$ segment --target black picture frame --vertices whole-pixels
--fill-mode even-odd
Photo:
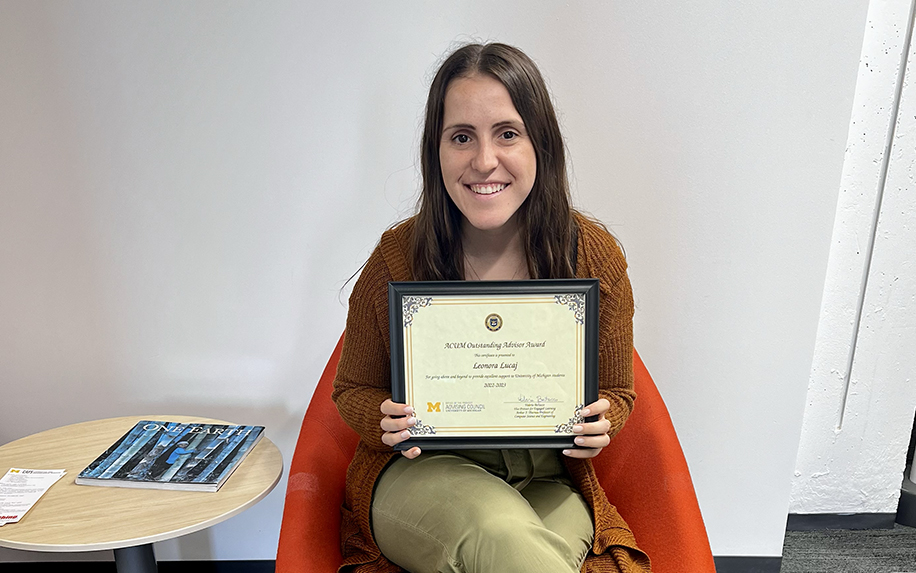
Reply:
[[[405,330],[414,312],[437,297],[471,297],[478,298],[508,296],[554,297],[559,304],[567,304],[576,315],[575,321],[584,320],[584,349],[581,366],[584,402],[583,407],[598,400],[598,335],[599,279],[546,279],[518,281],[451,281],[389,282],[389,315],[392,400],[399,403],[407,403],[406,381]],[[525,436],[508,434],[497,436],[442,436],[434,434],[415,435],[395,446],[395,450],[406,450],[416,446],[426,450],[477,449],[580,448],[574,442],[575,434],[561,433],[558,425],[556,435]],[[573,423],[597,421],[597,415],[581,419],[576,408],[575,418],[562,425],[566,433]],[[584,300],[584,310],[578,307],[579,302],[568,302]],[[408,314],[406,317],[404,300],[407,300]],[[415,414],[422,423],[422,412]],[[418,431],[424,431],[421,422]]]

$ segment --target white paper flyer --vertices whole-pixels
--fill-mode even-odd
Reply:
[[[65,474],[66,470],[44,470],[12,468],[0,479],[0,526],[10,523],[18,522],[51,486]]]

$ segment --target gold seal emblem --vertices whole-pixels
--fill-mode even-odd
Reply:
[[[485,325],[487,329],[493,332],[498,331],[502,327],[503,321],[501,317],[496,313],[492,313],[487,316],[485,320]]]

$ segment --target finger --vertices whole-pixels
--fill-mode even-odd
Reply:
[[[407,457],[409,459],[414,459],[422,453],[420,448],[415,446],[415,447],[409,449],[401,452],[403,456]]]
[[[586,406],[580,413],[584,417],[588,416],[601,415],[607,412],[610,407],[610,403],[607,399],[602,398]]]
[[[380,406],[380,411],[385,414],[391,416],[398,416],[414,414],[414,408],[406,404],[394,402],[390,399],[386,399]]]
[[[394,418],[387,416],[380,421],[380,425],[383,430],[387,432],[397,432],[408,428],[416,424],[416,418],[412,416]]]
[[[579,446],[590,448],[602,448],[607,446],[611,439],[605,434],[603,435],[593,435],[577,436],[574,441]]]
[[[406,416],[414,413],[413,407],[405,404],[393,402],[391,399],[387,399],[381,404],[380,408],[381,412],[389,416]]]
[[[610,429],[610,422],[602,417],[598,421],[581,423],[581,424],[574,425],[572,429],[575,434],[590,435],[607,434]]]
[[[411,437],[409,431],[405,430],[399,432],[387,432],[382,435],[381,439],[383,443],[387,445],[392,447],[401,442]]]
[[[597,448],[593,449],[566,449],[561,452],[568,457],[572,458],[585,459],[592,458],[596,456],[601,452],[601,448]]]

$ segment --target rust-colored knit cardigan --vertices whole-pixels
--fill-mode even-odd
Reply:
[[[334,384],[333,398],[343,418],[361,437],[348,471],[342,519],[341,545],[344,562],[339,571],[359,573],[403,571],[382,556],[371,534],[370,518],[372,493],[378,476],[395,453],[382,440],[380,405],[390,394],[389,320],[388,316],[387,281],[412,281],[409,264],[410,240],[414,221],[410,219],[383,234],[379,244],[368,260],[351,294],[344,344]],[[599,343],[599,396],[608,399],[611,405],[606,417],[611,423],[611,437],[620,430],[633,407],[632,338],[633,299],[624,257],[615,241],[605,230],[580,215],[575,215],[578,225],[577,278],[600,278]],[[637,548],[634,537],[601,488],[590,461],[563,457],[571,478],[593,511],[595,535],[592,549],[581,570],[588,573],[633,573],[650,571],[648,557]]]

